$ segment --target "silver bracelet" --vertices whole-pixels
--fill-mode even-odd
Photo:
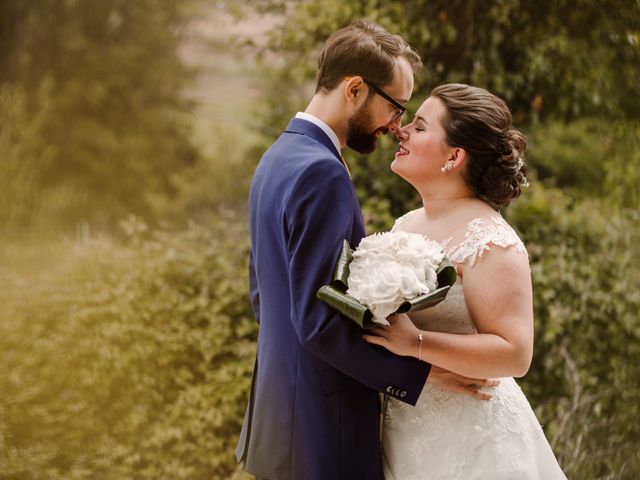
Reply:
[[[423,335],[423,331],[420,330],[419,333],[418,337],[419,339],[419,349],[418,360],[421,361],[422,361],[422,353]]]

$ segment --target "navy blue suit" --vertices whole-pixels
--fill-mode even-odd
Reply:
[[[269,480],[383,479],[378,436],[379,422],[379,392],[386,392],[411,405],[416,404],[431,366],[408,357],[399,357],[361,340],[362,331],[352,321],[340,316],[315,297],[319,287],[330,282],[343,239],[356,247],[365,233],[357,196],[338,152],[322,129],[307,120],[292,119],[286,130],[263,156],[255,172],[249,198],[251,242],[250,263],[250,294],[255,315],[260,325],[256,364],[249,403],[236,453],[239,461],[244,459],[246,471]]]

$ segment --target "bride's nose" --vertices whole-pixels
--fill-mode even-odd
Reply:
[[[406,141],[409,137],[409,132],[407,126],[406,126],[399,129],[395,132],[396,136],[396,138],[400,141]]]

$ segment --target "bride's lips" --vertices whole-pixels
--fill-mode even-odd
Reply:
[[[397,153],[395,155],[396,158],[402,156],[409,154],[409,152],[406,148],[401,145],[399,145],[399,149]]]

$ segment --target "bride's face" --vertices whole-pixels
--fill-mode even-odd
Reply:
[[[446,113],[446,109],[441,100],[435,97],[429,97],[418,110],[412,122],[401,128],[398,134],[399,148],[391,165],[391,170],[413,184],[422,180],[433,178],[442,175],[441,169],[451,154],[452,148],[445,143],[445,132],[441,124],[441,120]]]

